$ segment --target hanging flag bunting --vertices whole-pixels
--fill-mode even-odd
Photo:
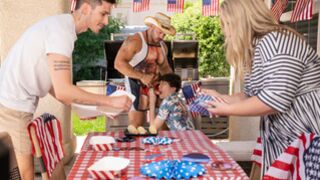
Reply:
[[[205,16],[218,16],[219,10],[219,4],[220,6],[219,0],[203,0],[202,3],[202,15]]]
[[[276,1],[272,7],[272,9],[271,10],[274,17],[277,21],[279,21],[281,16],[286,8],[288,4],[288,0],[276,0]]]
[[[167,11],[170,12],[174,12],[183,13],[184,4],[184,0],[168,0],[167,3]]]
[[[149,8],[150,0],[133,0],[133,12],[140,12],[149,10]]]
[[[291,20],[289,21],[294,22],[305,20],[309,20],[312,19],[312,9],[313,1],[311,0],[297,0],[297,1],[295,5],[294,9],[292,13]]]
[[[77,0],[71,0],[70,5],[71,3],[70,10],[72,13],[75,9]]]

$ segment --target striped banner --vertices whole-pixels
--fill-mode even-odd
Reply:
[[[149,9],[150,0],[133,0],[133,12],[137,12],[148,11]]]
[[[184,4],[184,0],[168,0],[167,7],[167,11],[170,12],[174,12],[183,13]]]
[[[39,143],[40,149],[42,155],[42,159],[43,161],[49,178],[51,177],[52,173],[56,166],[58,162],[60,162],[63,157],[64,157],[64,153],[62,145],[62,135],[60,123],[53,115],[46,113],[31,121],[28,125],[28,130],[30,138],[30,140],[32,139],[31,132],[31,127],[34,127],[36,133],[36,137]],[[33,153],[35,153],[35,148],[33,144]]]
[[[258,137],[256,142],[255,149],[254,147],[253,153],[251,157],[251,161],[252,161],[258,165],[260,167],[261,167],[262,159],[262,146],[261,137]]]
[[[281,16],[286,8],[288,4],[288,0],[276,0],[276,1],[272,7],[272,9],[271,10],[274,17],[277,21],[279,21]]]
[[[296,4],[292,13],[291,19],[290,20],[291,22],[295,22],[299,21],[308,20],[312,19],[312,11],[313,1],[311,0],[297,0]]]
[[[292,179],[296,180],[313,179],[320,179],[320,136],[313,134],[302,134],[299,138],[292,142],[284,151],[274,162],[268,170],[265,175],[263,179]]]
[[[220,3],[219,0],[203,0],[202,3],[202,15],[205,16],[218,16],[219,12],[219,7]]]

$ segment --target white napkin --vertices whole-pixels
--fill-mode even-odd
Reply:
[[[102,144],[110,144],[115,143],[115,139],[113,137],[109,136],[92,136],[90,139],[89,143],[91,144],[89,145]]]
[[[83,119],[95,117],[102,115],[113,117],[118,115],[123,111],[120,109],[107,106],[86,105],[85,105],[73,103],[72,106],[72,110],[81,118],[79,119]],[[113,93],[109,96],[118,96],[127,95],[132,101],[132,103],[135,99],[135,96],[132,94],[128,92],[122,90],[118,90]]]

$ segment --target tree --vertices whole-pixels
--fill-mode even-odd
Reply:
[[[192,32],[195,33],[196,38],[199,42],[199,57],[200,61],[199,68],[199,72],[201,77],[213,76],[218,77],[225,76],[229,76],[229,66],[225,59],[224,49],[223,46],[224,42],[224,38],[222,34],[219,19],[219,17],[208,17],[202,16],[201,11],[201,2],[202,1],[198,0],[192,3],[186,2],[185,6],[184,13],[179,14],[175,14],[172,18],[172,23],[176,29],[178,33],[188,33]]]
[[[104,60],[104,41],[110,39],[111,33],[115,33],[119,32],[123,24],[119,19],[113,18],[109,18],[109,24],[102,29],[100,31],[97,35],[90,30],[79,35],[77,40],[75,43],[75,47],[73,53],[73,82],[76,82],[80,80],[95,80],[100,79],[99,75],[99,69],[95,68],[96,63],[100,60]]]

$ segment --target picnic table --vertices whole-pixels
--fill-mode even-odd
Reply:
[[[196,179],[249,179],[248,177],[242,169],[229,155],[214,144],[211,141],[207,136],[200,131],[196,130],[190,131],[160,131],[158,136],[163,137],[169,137],[175,140],[171,145],[153,145],[143,144],[141,140],[145,137],[136,137],[135,142],[117,142],[115,146],[126,150],[118,151],[96,151],[90,146],[89,142],[91,137],[105,135],[116,137],[123,137],[124,135],[122,131],[115,132],[89,133],[73,166],[68,176],[68,179],[93,179],[87,170],[93,163],[106,156],[111,156],[122,157],[130,159],[130,163],[125,172],[122,174],[120,179],[129,179],[133,177],[139,177],[151,179],[145,176],[140,173],[140,167],[147,163],[146,157],[152,155],[154,149],[158,149],[165,158],[172,160],[181,159],[183,155],[191,153],[201,153],[211,158],[209,163],[202,164],[206,170],[206,173],[202,176],[200,176]],[[232,169],[226,170],[219,170],[212,168],[212,162],[225,162],[232,165]]]

